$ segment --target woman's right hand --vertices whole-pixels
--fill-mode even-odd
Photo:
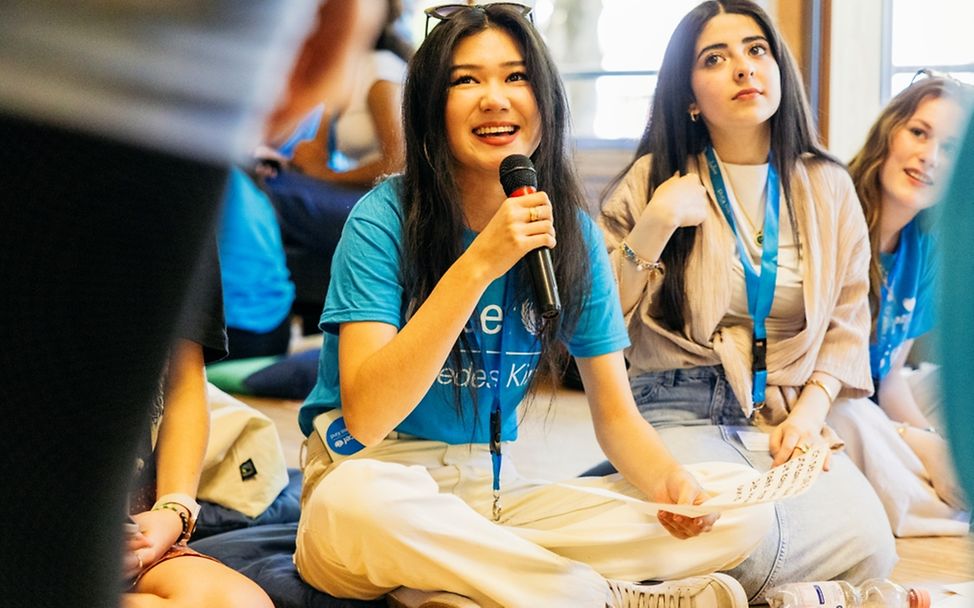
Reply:
[[[925,469],[938,496],[947,504],[956,510],[969,510],[969,505],[956,475],[948,445],[945,439],[935,432],[908,426],[904,426],[900,434],[904,441],[916,455]]]
[[[696,173],[688,173],[682,176],[677,172],[657,188],[639,220],[650,221],[658,225],[663,225],[673,229],[699,225],[705,220],[709,203],[707,191]]]
[[[147,538],[141,529],[126,536],[126,546],[123,555],[123,573],[126,578],[131,578],[137,575],[148,565],[145,556],[141,554],[142,550],[152,545],[151,541]]]
[[[530,251],[542,247],[555,248],[556,242],[551,204],[546,193],[538,192],[508,199],[503,202],[486,226],[474,240],[463,256],[479,266],[491,281],[503,275]]]
[[[123,566],[128,576],[133,576],[160,559],[178,540],[182,532],[182,521],[177,513],[168,509],[157,509],[136,514],[131,517],[139,524],[140,531],[128,538]]]

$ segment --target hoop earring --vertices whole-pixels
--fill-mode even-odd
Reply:
[[[700,113],[698,112],[694,112],[690,111],[692,112],[688,112],[691,122],[695,123],[699,121],[698,120]]]

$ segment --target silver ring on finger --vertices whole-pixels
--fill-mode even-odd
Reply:
[[[133,552],[138,561],[138,567],[139,571],[143,570],[144,566],[143,558],[140,550],[136,550]]]

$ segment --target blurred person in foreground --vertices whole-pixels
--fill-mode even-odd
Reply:
[[[951,177],[946,182],[945,195],[939,206],[939,235],[942,258],[941,280],[939,284],[938,314],[940,321],[940,355],[942,362],[943,420],[960,484],[967,497],[974,496],[974,435],[971,431],[974,426],[974,410],[970,406],[970,380],[974,372],[974,318],[971,314],[971,304],[974,300],[974,257],[969,253],[971,238],[974,233],[974,207],[969,200],[974,189],[974,124],[968,112],[966,128],[961,130],[963,134]]]
[[[0,136],[4,144],[0,178],[5,194],[0,210],[0,292],[2,296],[0,395],[6,413],[2,471],[7,479],[25,478],[16,500],[4,500],[0,510],[9,530],[0,542],[0,593],[6,606],[114,606],[119,602],[124,502],[140,427],[144,423],[180,317],[191,275],[213,222],[230,164],[244,156],[261,137],[260,122],[267,114],[267,139],[284,132],[319,101],[342,90],[350,75],[344,73],[353,55],[368,51],[368,31],[383,0],[222,3],[179,0],[162,4],[132,0],[104,0],[84,5],[54,0],[6,2],[0,25]],[[271,105],[284,85],[284,94],[274,111]]]

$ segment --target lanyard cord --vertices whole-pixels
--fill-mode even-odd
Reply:
[[[744,270],[749,313],[753,320],[752,347],[752,369],[753,381],[752,398],[755,410],[764,407],[766,399],[767,371],[767,337],[766,320],[770,313],[774,297],[778,262],[780,184],[778,173],[770,159],[766,187],[767,192],[763,232],[762,252],[760,270],[754,267],[743,241],[736,227],[733,212],[718,162],[712,146],[708,146],[706,153],[709,172],[718,204],[735,237],[739,256]]]
[[[502,433],[502,416],[501,393],[502,371],[504,360],[504,344],[507,333],[513,325],[509,318],[511,314],[507,300],[509,275],[505,274],[502,293],[503,325],[501,331],[496,353],[488,352],[486,342],[480,334],[480,330],[473,331],[473,336],[479,350],[484,367],[489,370],[493,367],[498,371],[497,381],[492,385],[488,381],[487,386],[491,387],[491,410],[489,420],[489,447],[492,464],[492,492],[493,496],[492,515],[494,521],[499,521],[501,515],[500,496],[500,487],[501,467],[503,458],[501,437]],[[480,317],[475,311],[473,326],[478,327],[476,319]]]

